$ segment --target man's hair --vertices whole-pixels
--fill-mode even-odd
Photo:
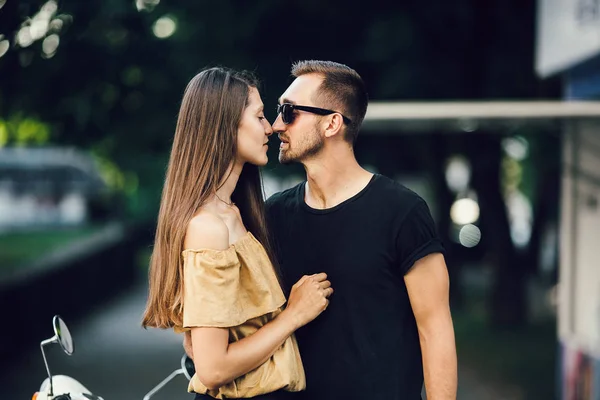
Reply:
[[[309,60],[295,62],[292,66],[291,73],[296,78],[303,75],[314,73],[322,75],[324,79],[320,86],[314,99],[315,104],[321,107],[338,111],[351,120],[351,124],[347,125],[345,131],[344,139],[353,145],[357,137],[368,106],[368,96],[366,87],[360,75],[354,70],[346,65],[331,61]]]

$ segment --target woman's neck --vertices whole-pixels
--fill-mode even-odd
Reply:
[[[224,181],[221,182],[215,194],[215,200],[220,201],[226,204],[231,205],[233,204],[231,198],[234,191],[239,180],[243,167],[243,163],[233,162],[228,168],[225,174]]]

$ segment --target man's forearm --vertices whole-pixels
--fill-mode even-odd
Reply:
[[[425,385],[428,400],[455,400],[457,395],[457,359],[454,332],[451,318],[449,315],[442,320],[425,329],[419,329],[420,340],[422,353]]]

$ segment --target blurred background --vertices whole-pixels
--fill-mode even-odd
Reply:
[[[203,67],[219,65],[255,71],[261,78],[267,119],[274,122],[276,100],[289,84],[291,62],[304,59],[325,59],[347,64],[362,74],[372,100],[355,150],[359,160],[367,169],[395,178],[423,196],[430,205],[446,247],[459,362],[459,399],[600,399],[600,267],[597,254],[600,237],[600,0],[500,0],[327,2],[161,0],[0,0],[0,309],[4,322],[0,343],[0,399],[30,398],[46,376],[38,342],[53,335],[51,317],[59,313],[69,326],[77,349],[70,358],[56,346],[47,350],[52,373],[70,375],[107,400],[140,398],[179,365],[182,338],[172,332],[140,328],[147,288],[147,269],[162,186],[180,100],[187,82]],[[277,165],[278,139],[273,138],[263,173],[266,196],[304,180],[302,167]],[[186,378],[178,376],[155,399],[188,399]]]

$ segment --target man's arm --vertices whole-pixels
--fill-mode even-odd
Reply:
[[[408,293],[417,324],[422,354],[425,385],[428,400],[443,400],[456,399],[457,393],[457,359],[454,332],[449,303],[449,281],[447,269],[443,255],[439,253],[433,253],[418,260],[404,277]]]

